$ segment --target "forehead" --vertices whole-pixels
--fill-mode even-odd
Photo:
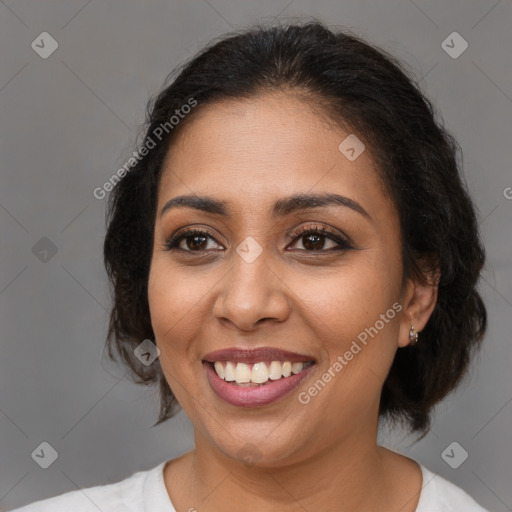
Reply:
[[[369,214],[375,207],[378,196],[384,196],[381,182],[368,148],[352,161],[339,149],[339,145],[352,134],[330,121],[320,108],[289,94],[275,93],[249,99],[224,101],[203,107],[195,118],[185,125],[171,146],[165,162],[160,187],[159,205],[173,197],[184,194],[215,195],[241,207],[269,206],[276,198],[298,192],[335,192],[368,204]]]

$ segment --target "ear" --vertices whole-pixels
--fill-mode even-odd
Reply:
[[[398,340],[398,347],[404,347],[411,344],[409,334],[412,325],[419,334],[427,323],[433,311],[437,301],[438,291],[439,273],[430,273],[426,276],[425,283],[415,279],[408,279],[405,288],[402,298],[403,312],[401,316]]]

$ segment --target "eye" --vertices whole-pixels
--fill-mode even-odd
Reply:
[[[289,235],[290,239],[300,241],[304,248],[300,251],[311,252],[319,251],[324,252],[329,252],[333,250],[339,250],[348,249],[352,247],[348,240],[324,227],[315,225],[303,227]],[[331,247],[326,247],[326,241],[331,242]]]
[[[330,252],[334,250],[344,250],[352,248],[350,241],[324,227],[314,226],[302,227],[287,236],[291,241],[301,241],[304,248],[299,250],[303,252]],[[199,252],[211,250],[224,250],[222,249],[216,249],[208,243],[212,241],[220,245],[212,235],[207,230],[196,228],[187,228],[179,231],[165,242],[165,248],[168,250],[178,249],[184,252]],[[330,241],[331,247],[326,247]]]
[[[216,242],[215,238],[208,232],[202,229],[194,228],[188,228],[179,231],[177,234],[166,240],[165,244],[166,250],[178,249],[187,252],[199,252],[211,249],[208,244],[209,240],[212,240]]]

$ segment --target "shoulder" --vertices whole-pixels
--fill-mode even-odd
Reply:
[[[489,512],[482,507],[468,494],[463,490],[439,475],[435,474],[420,464],[423,476],[422,490],[416,512],[459,512],[462,510],[465,512]]]
[[[144,512],[144,488],[147,478],[157,476],[164,462],[157,466],[149,470],[139,471],[118,482],[94,486],[67,492],[63,494],[34,502],[12,511],[13,512],[98,512],[98,510],[105,512]]]

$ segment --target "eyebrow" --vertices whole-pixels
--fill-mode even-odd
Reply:
[[[374,222],[366,210],[356,201],[348,197],[332,193],[323,193],[315,194],[299,193],[291,196],[279,199],[273,205],[271,212],[272,218],[282,217],[301,210],[331,206],[331,205],[347,207],[359,213],[372,222]],[[160,213],[161,216],[168,211],[175,208],[190,208],[202,211],[211,214],[222,216],[230,216],[229,202],[216,199],[208,196],[186,195],[180,195],[166,202]]]

